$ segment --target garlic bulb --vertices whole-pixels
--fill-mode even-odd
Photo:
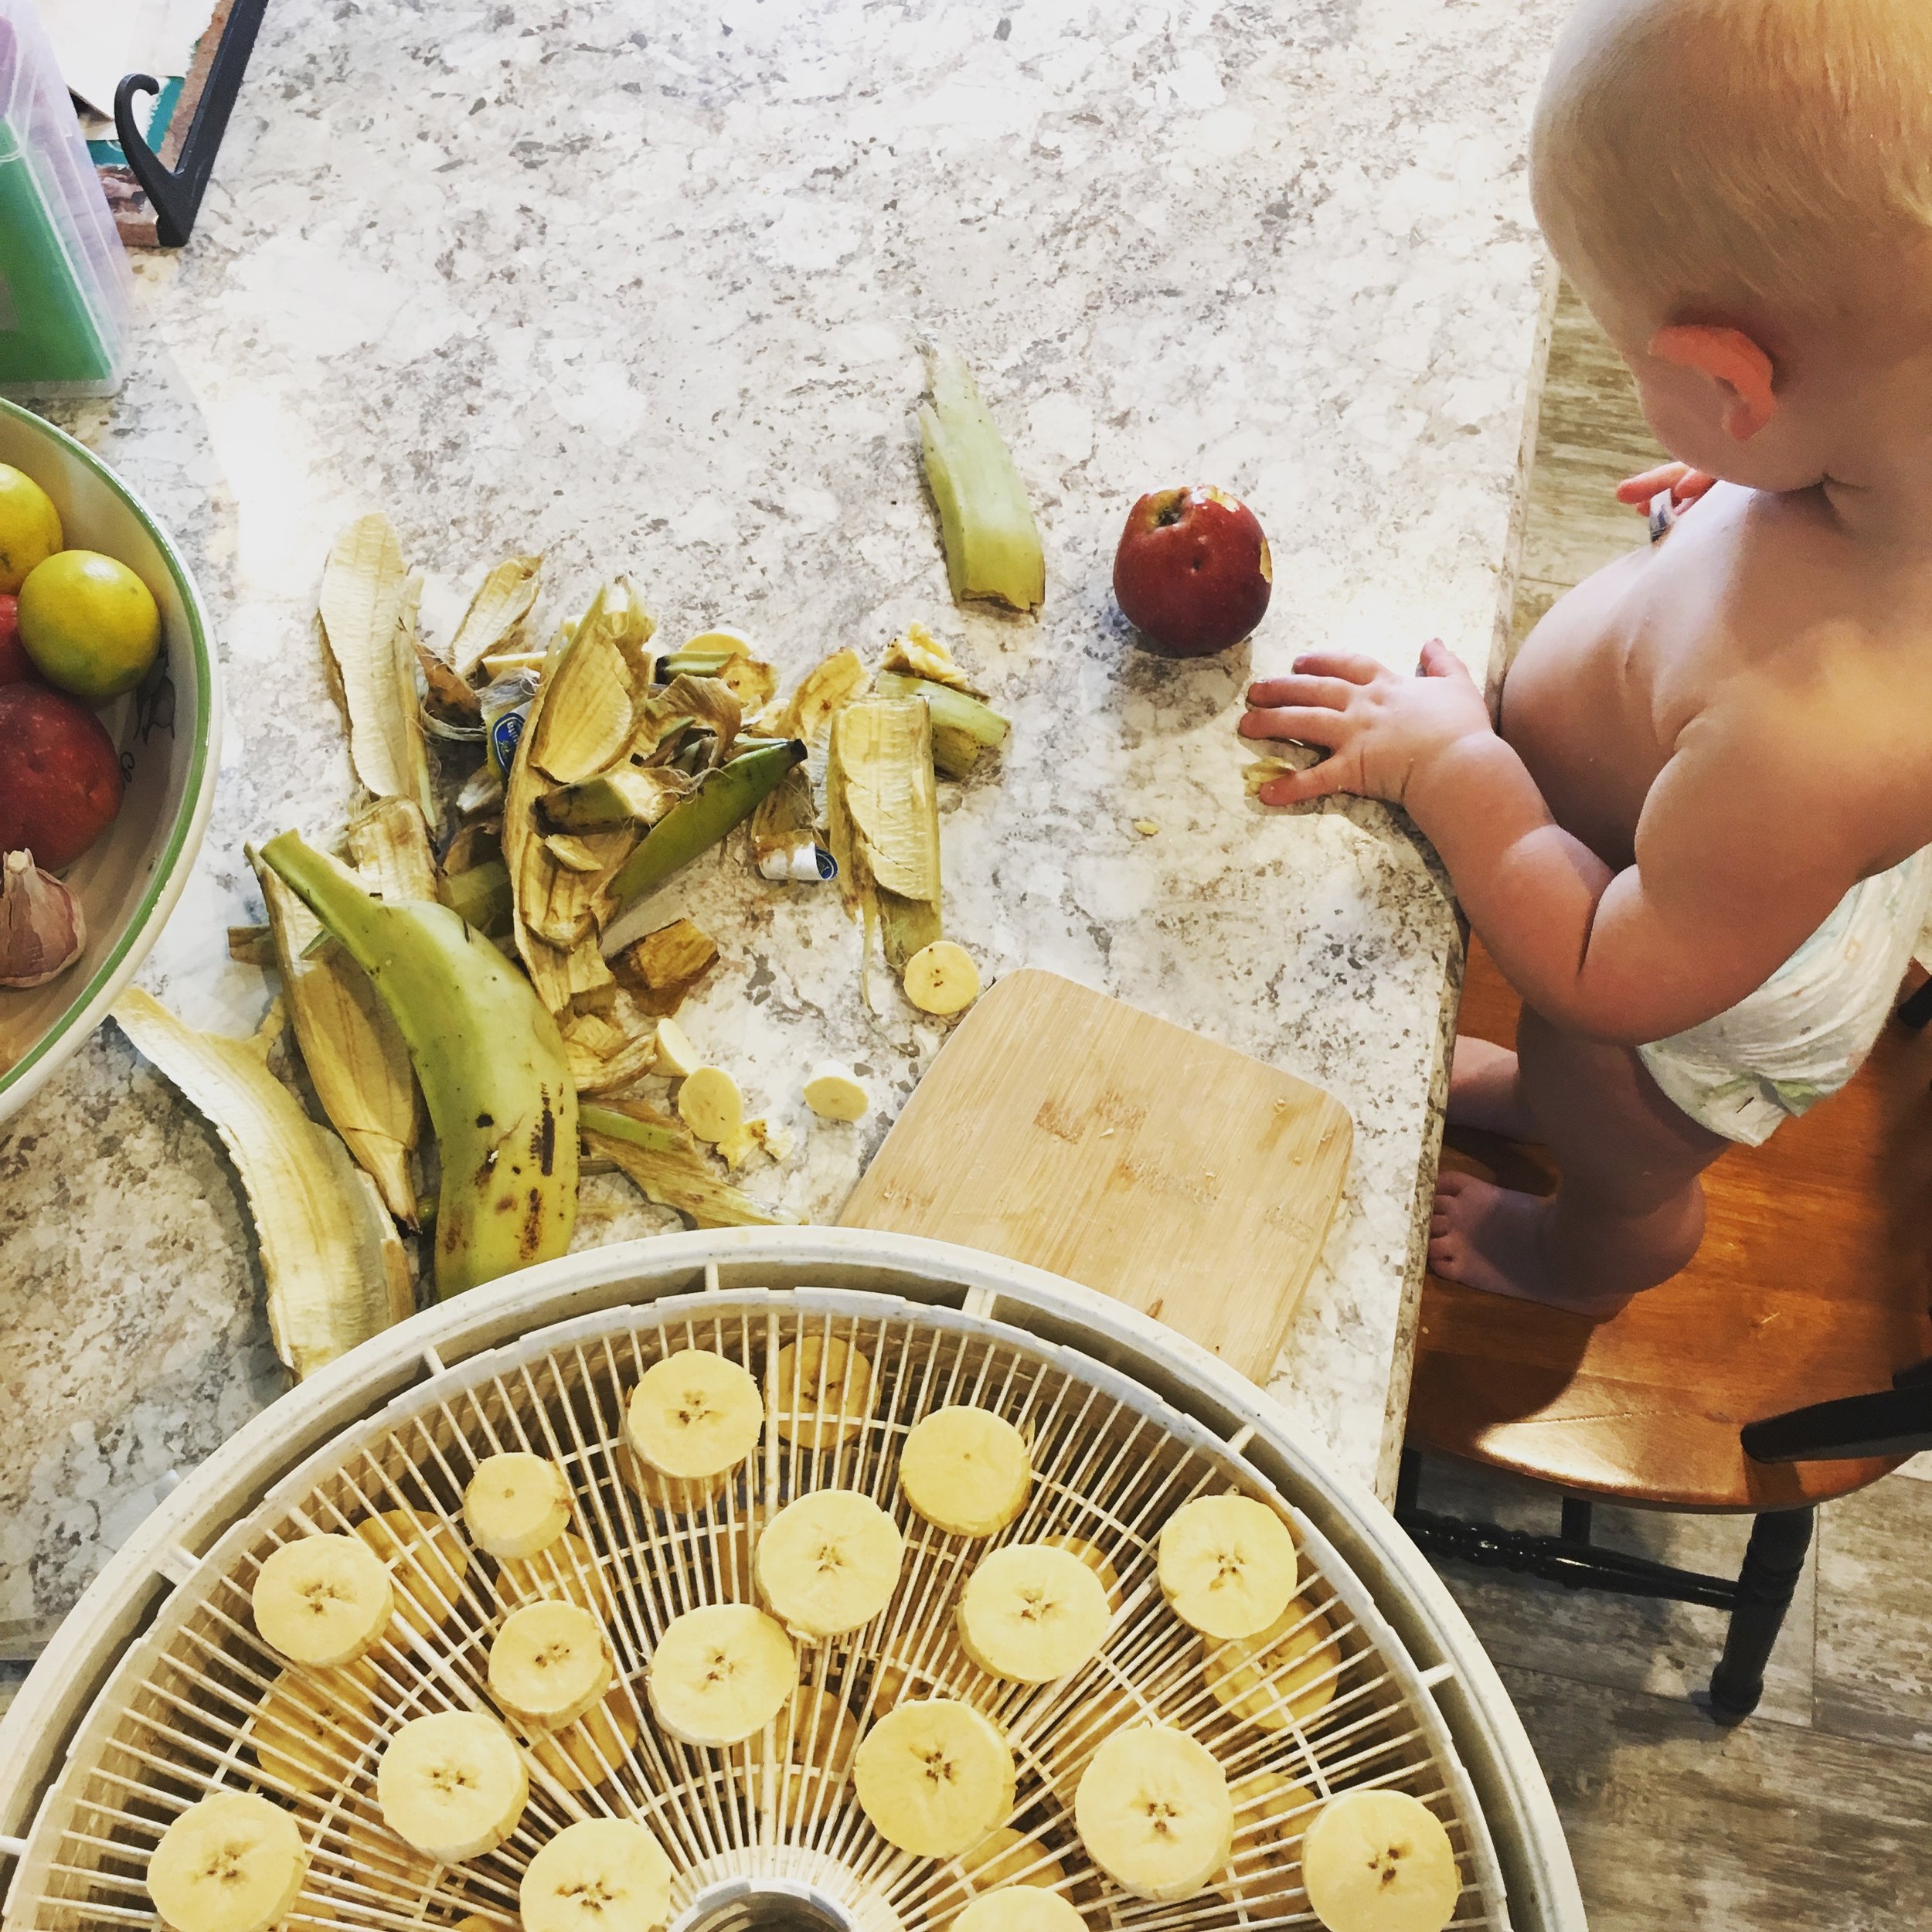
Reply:
[[[87,941],[84,917],[80,901],[58,879],[35,866],[30,851],[7,852],[0,875],[0,987],[29,988],[43,985],[67,969],[79,958]]]

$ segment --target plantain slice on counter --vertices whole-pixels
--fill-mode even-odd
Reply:
[[[422,1114],[406,1046],[393,1017],[363,970],[337,944],[311,950],[323,927],[298,897],[250,846],[246,854],[256,872],[267,910],[276,965],[302,1058],[323,1111],[375,1185],[388,1212],[411,1229],[419,1223],[413,1154],[421,1138]]]
[[[929,709],[923,699],[872,696],[842,708],[832,719],[826,778],[828,835],[847,910],[862,919],[868,940],[876,928],[888,964],[898,974],[913,954],[941,937],[940,846]]]
[[[353,522],[339,535],[325,566],[320,598],[321,623],[348,717],[351,758],[356,775],[373,796],[414,800],[432,827],[437,815],[417,696],[413,597],[396,533],[386,517],[377,512]]]
[[[651,1202],[683,1214],[699,1228],[780,1225],[787,1217],[765,1207],[722,1176],[684,1124],[641,1101],[586,1103],[580,1110],[580,1127],[585,1152],[617,1167]]]
[[[413,1311],[406,1258],[371,1180],[352,1162],[341,1139],[309,1118],[292,1094],[269,1071],[265,1056],[282,1026],[279,1005],[252,1040],[236,1039],[191,1029],[145,992],[130,987],[111,1010],[128,1038],[216,1128],[244,1185],[257,1233],[270,1333],[278,1357],[301,1379]]]
[[[918,410],[924,469],[938,513],[951,589],[955,600],[991,599],[1023,612],[1036,610],[1044,600],[1044,554],[1024,485],[968,368],[954,351],[929,343],[925,349],[932,400]]]
[[[502,651],[507,641],[526,620],[539,592],[542,558],[539,556],[512,556],[495,565],[486,575],[471,600],[450,643],[449,659],[458,679],[468,682],[488,655]]]

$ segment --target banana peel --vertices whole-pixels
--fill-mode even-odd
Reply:
[[[753,709],[768,702],[777,689],[777,675],[774,666],[754,655],[750,640],[733,631],[718,630],[693,638],[679,650],[658,660],[656,673],[658,681],[669,682],[681,675],[716,678],[729,689],[746,710]]]
[[[294,1096],[268,1070],[266,1054],[281,1029],[279,1009],[251,1040],[196,1032],[140,988],[127,988],[111,1010],[128,1037],[215,1127],[241,1178],[257,1231],[270,1335],[279,1358],[300,1379],[413,1311],[406,1257],[372,1182],[354,1165],[341,1139],[309,1118]]]
[[[414,1155],[420,1136],[420,1110],[407,1049],[396,1024],[362,968],[337,945],[309,951],[323,927],[294,893],[251,848],[247,852],[262,889],[284,998],[318,1100],[361,1168],[370,1176],[388,1213],[412,1230],[419,1225]]]
[[[369,976],[404,1038],[437,1134],[442,1167],[435,1236],[434,1284],[440,1298],[566,1251],[577,1216],[578,1144],[576,1094],[556,1024],[526,981],[489,940],[474,932],[449,907],[426,901],[388,905],[369,896],[347,869],[287,832],[264,845],[260,857],[302,899]]]
[[[777,787],[760,801],[751,815],[750,833],[753,865],[764,877],[781,879],[816,878],[817,815],[809,771],[803,764],[788,770]]]
[[[651,699],[648,709],[650,747],[655,750],[679,730],[710,734],[712,742],[705,747],[704,768],[714,768],[730,758],[742,726],[743,708],[736,692],[726,684],[715,678],[681,675],[673,679],[661,694]],[[642,734],[630,749],[633,757],[646,749]]]
[[[226,946],[229,958],[236,963],[268,970],[276,965],[276,957],[270,929],[267,924],[233,926],[227,927]]]
[[[432,827],[437,820],[417,690],[413,600],[396,533],[386,517],[378,513],[359,519],[339,535],[325,563],[319,601],[322,628],[347,713],[352,762],[358,777],[372,795],[413,800]]]
[[[915,952],[941,937],[940,847],[930,712],[923,699],[872,696],[846,706],[832,719],[826,778],[828,838],[840,872],[840,888],[849,913],[862,918],[867,938],[879,932],[887,964],[898,974]]]
[[[512,899],[508,871],[500,859],[491,859],[446,876],[443,899],[469,925],[492,938],[508,935],[511,931]]]
[[[655,1204],[675,1210],[700,1228],[781,1225],[787,1218],[765,1207],[723,1177],[683,1124],[641,1101],[585,1103],[580,1116],[585,1151],[618,1168]]]

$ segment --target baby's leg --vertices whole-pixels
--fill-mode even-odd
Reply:
[[[1677,1274],[1696,1253],[1704,1223],[1700,1172],[1731,1144],[1692,1121],[1662,1094],[1631,1049],[1596,1043],[1560,1031],[1526,1007],[1519,1022],[1518,1092],[1563,1177],[1556,1196],[1544,1201],[1452,1172],[1440,1177],[1431,1230],[1430,1262],[1438,1274],[1473,1287],[1554,1304],[1604,1319],[1638,1291]]]
[[[1468,1127],[1519,1141],[1537,1138],[1536,1124],[1519,1091],[1517,1053],[1485,1039],[1460,1036],[1454,1041],[1446,1115],[1451,1125]]]

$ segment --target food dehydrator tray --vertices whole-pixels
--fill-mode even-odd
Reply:
[[[275,1440],[260,1418],[162,1505],[182,1533],[111,1565],[42,1664],[10,1718],[69,1723],[64,1763],[46,1765],[5,1908],[7,1932],[155,1924],[141,1876],[168,1819],[214,1787],[257,1789],[294,1808],[314,1854],[291,1927],[515,1926],[517,1876],[544,1838],[579,1816],[634,1816],[653,1830],[675,1866],[672,1923],[691,1932],[762,1921],[916,1931],[944,1927],[971,1896],[959,1866],[894,1850],[854,1800],[851,1752],[866,1726],[900,1697],[945,1694],[975,1704],[1007,1733],[1020,1768],[1009,1864],[1064,1891],[1095,1929],[1314,1927],[1296,1881],[1293,1839],[1332,1791],[1386,1784],[1422,1798],[1449,1828],[1464,1883],[1457,1927],[1509,1927],[1512,1888],[1492,1831],[1498,1802],[1471,1777],[1450,1719],[1472,1689],[1493,1721],[1498,1697],[1465,1661],[1416,1650],[1385,1611],[1392,1592],[1413,1625],[1413,1593],[1337,1547],[1335,1485],[1279,1454],[1288,1432],[1247,1386],[1152,1324],[1053,1278],[940,1244],[830,1230],[754,1231],[641,1243],[555,1264],[404,1324],[277,1405],[310,1411],[267,1484]],[[804,1701],[788,1753],[769,1736],[724,1751],[685,1747],[656,1728],[644,1693],[644,1665],[668,1619],[699,1603],[754,1600],[750,1560],[760,1524],[791,1496],[825,1486],[861,1489],[893,1513],[907,1539],[905,1573],[888,1610],[860,1632],[801,1649]],[[483,1674],[489,1634],[511,1606],[536,1594],[570,1595],[604,1617],[620,1679],[603,1720],[583,1719],[546,1753],[524,1734],[532,1796],[518,1832],[497,1852],[437,1867],[385,1832],[372,1791],[381,1740],[405,1719],[444,1709],[492,1709]],[[254,1635],[247,1603],[255,1567],[279,1542],[404,1507],[427,1532],[396,1556],[395,1586],[426,1612],[374,1652],[376,1722],[325,1741],[324,1776],[294,1777],[251,1750],[250,1718],[281,1663]],[[1330,1634],[1287,1698],[1226,1711],[1202,1679],[1202,1641],[1168,1609],[1153,1577],[1154,1538],[1182,1502],[1233,1488],[1273,1504],[1291,1523],[1303,1561],[1299,1594]],[[753,1460],[711,1497],[651,1495],[622,1440],[623,1398],[650,1363],[679,1347],[715,1348],[759,1376],[774,1416],[809,1399],[775,1379],[784,1345],[815,1337],[859,1350],[876,1379],[866,1419],[850,1431],[768,1427]],[[1124,1895],[1086,1859],[1071,1818],[1072,1773],[1109,1728],[1145,1713],[1200,1736],[1237,1784],[1236,1861],[1224,1880],[1190,1900],[1160,1905]],[[951,1604],[974,1561],[998,1543],[1055,1536],[1097,1544],[1117,1574],[1117,1614],[1103,1652],[1073,1678],[1039,1687],[991,1679],[968,1662],[951,1635]],[[893,1481],[898,1445],[918,1417],[958,1401],[1003,1414],[1031,1439],[1036,1481],[1020,1519],[990,1541],[945,1536],[906,1509]],[[468,1549],[460,1498],[474,1461],[508,1447],[555,1458],[572,1483],[577,1542],[508,1569]],[[1476,1729],[1486,1784],[1505,1792],[1505,1851],[1530,1881],[1514,1885],[1517,1924],[1581,1924],[1563,1909],[1575,1889],[1526,1750],[1499,1764],[1491,1746],[1514,1714]],[[1270,1770],[1303,1789],[1286,1820],[1265,1818],[1249,1774]],[[0,1827],[17,1832],[14,1774]],[[1367,1519],[1370,1547],[1400,1533]]]

